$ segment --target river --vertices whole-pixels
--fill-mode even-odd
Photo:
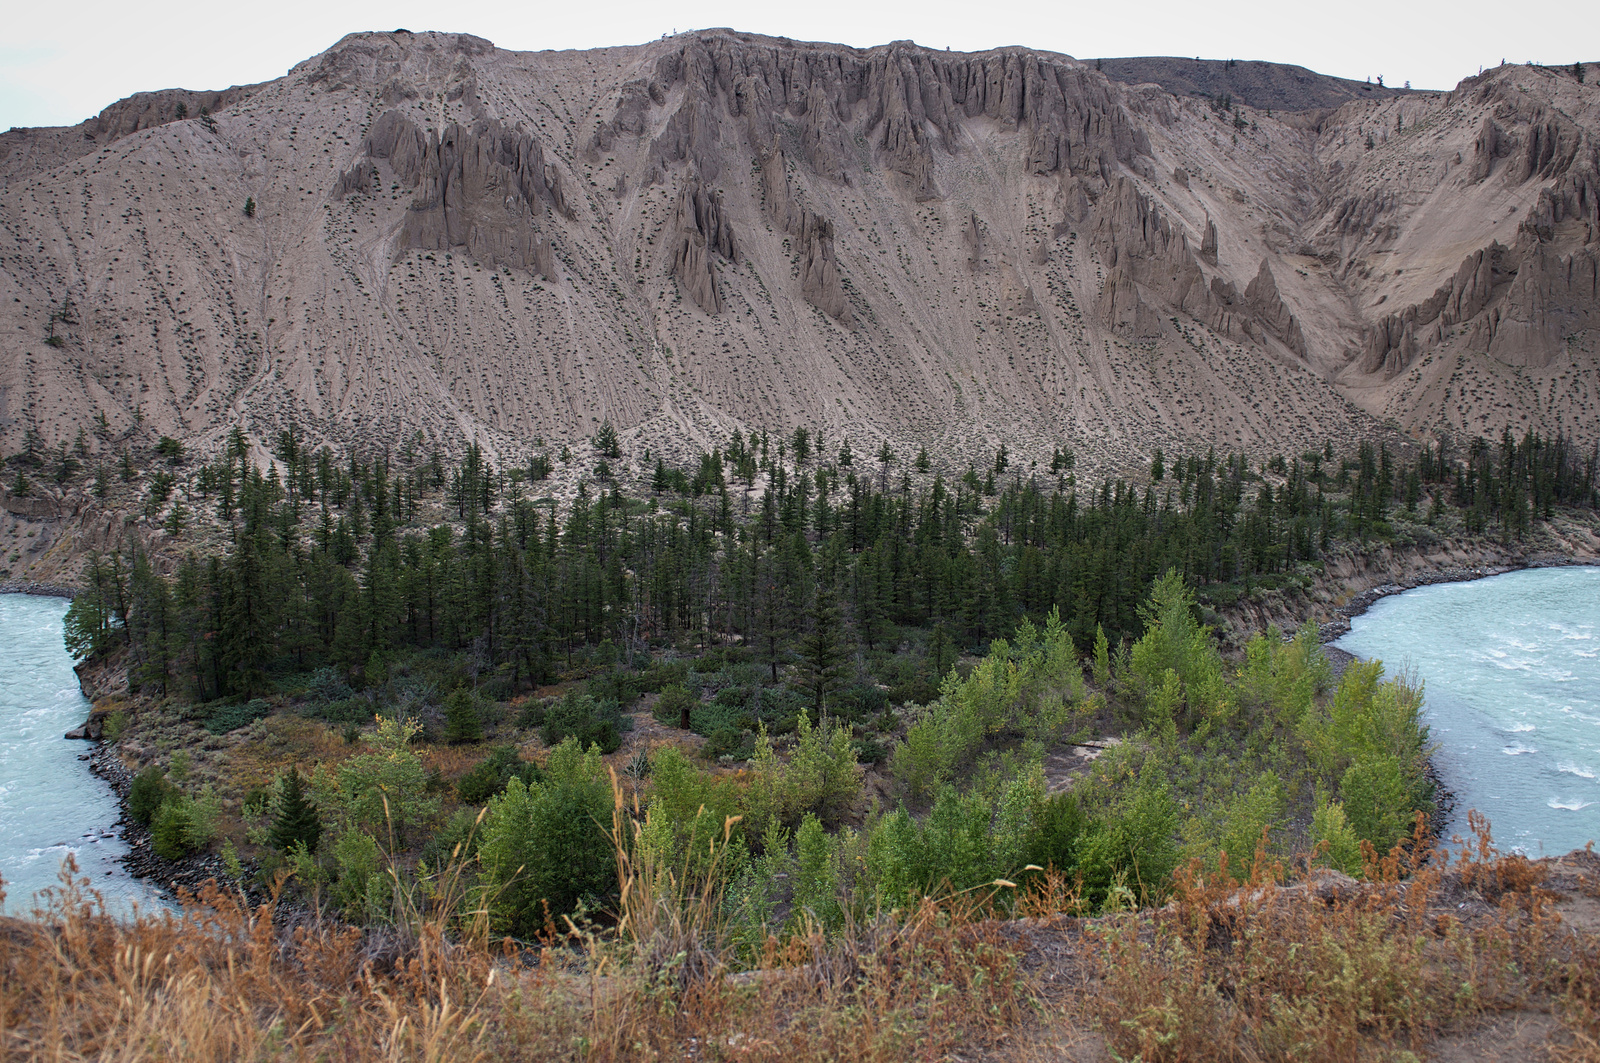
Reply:
[[[121,811],[111,787],[77,758],[93,749],[89,742],[64,740],[63,733],[85,721],[90,707],[79,688],[72,660],[63,647],[63,621],[68,604],[64,599],[0,593],[0,870],[6,893],[4,909],[8,914],[26,913],[34,906],[36,892],[56,885],[66,855],[75,855],[82,877],[88,877],[114,913],[126,915],[135,903],[146,910],[162,904],[152,888],[127,873],[118,861],[128,850],[113,829]]]
[[[1520,571],[1474,581],[1427,586],[1383,599],[1352,620],[1350,632],[1334,644],[1362,658],[1381,659],[1390,671],[1410,667],[1426,683],[1425,718],[1437,749],[1434,762],[1442,780],[1458,799],[1450,833],[1465,835],[1467,811],[1475,809],[1489,817],[1496,846],[1534,856],[1563,854],[1600,837],[1600,567],[1568,567]]]

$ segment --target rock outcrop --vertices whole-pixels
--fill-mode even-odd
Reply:
[[[468,34],[356,33],[269,84],[198,95],[169,90],[124,100],[82,126],[0,134],[0,443],[14,453],[30,428],[52,449],[106,418],[84,443],[99,462],[120,433],[156,431],[214,450],[235,424],[265,442],[291,424],[324,441],[395,451],[417,438],[446,451],[476,437],[502,461],[523,460],[531,439],[578,441],[603,420],[674,460],[690,461],[733,431],[799,427],[965,459],[1003,438],[1019,457],[1070,445],[1084,465],[1122,466],[1152,448],[1266,448],[1363,435],[1391,420],[1412,433],[1497,434],[1502,426],[1600,434],[1600,347],[1595,277],[1600,247],[1600,78],[1535,67],[1500,67],[1445,93],[1377,90],[1265,64],[1154,63],[1157,82],[1018,46],[965,55],[896,42],[867,50],[711,29],[606,51],[510,53]]]
[[[835,251],[833,226],[828,220],[801,205],[791,193],[784,154],[774,148],[765,154],[761,163],[763,197],[768,211],[780,229],[795,238],[802,293],[805,299],[847,327],[854,325],[854,317],[844,290]]]
[[[675,212],[675,226],[678,236],[672,259],[672,272],[692,300],[709,314],[718,314],[722,307],[712,255],[717,255],[729,262],[736,261],[736,251],[731,226],[722,205],[720,193],[710,193],[697,178],[686,181],[679,195]]]
[[[547,236],[539,230],[546,209],[570,217],[572,213],[558,171],[550,165],[538,139],[485,117],[470,124],[451,123],[441,133],[424,131],[397,111],[384,112],[363,142],[363,158],[338,178],[331,195],[340,200],[353,193],[371,194],[383,186],[379,162],[386,164],[402,187],[416,189],[396,249],[446,250],[463,247],[471,257],[494,264],[530,269],[549,279],[553,274]]]

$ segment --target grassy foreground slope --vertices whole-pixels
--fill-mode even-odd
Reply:
[[[362,930],[262,906],[254,910],[213,890],[179,914],[115,922],[77,885],[61,891],[30,920],[0,921],[0,1046],[7,1058],[151,1060],[749,1060],[1059,1059],[1256,1060],[1600,1058],[1600,858],[1589,852],[1534,863],[1490,851],[1485,836],[1450,862],[1441,856],[1410,875],[1404,848],[1369,866],[1363,884],[1325,871],[1285,887],[1259,862],[1246,889],[1195,862],[1180,874],[1165,908],[1086,919],[1064,914],[1074,891],[1053,875],[1020,894],[1006,919],[991,906],[1004,884],[826,932],[817,927],[763,944],[759,969],[736,975],[719,920],[663,867],[618,859],[624,919],[614,935],[580,930],[523,947],[473,934],[445,918],[410,909],[391,928]]]

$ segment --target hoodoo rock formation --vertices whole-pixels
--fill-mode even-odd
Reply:
[[[579,439],[604,420],[667,452],[709,445],[737,428],[811,426],[830,438],[921,446],[958,462],[1001,441],[1036,458],[1065,443],[1092,465],[1142,460],[1150,448],[1299,446],[1376,431],[1386,421],[1414,434],[1497,434],[1504,427],[1600,436],[1600,70],[1502,66],[1442,93],[1373,89],[1288,66],[1150,59],[1088,62],[1018,47],[965,55],[897,43],[864,50],[714,30],[594,52],[509,53],[470,35],[356,33],[276,81],[215,92],[168,90],[129,98],[73,129],[11,130],[0,145],[0,446],[71,443],[88,424],[98,449],[136,423],[206,449],[237,424],[262,441],[294,422],[308,439],[387,447],[422,438],[448,450],[473,437],[510,458],[534,438]]]

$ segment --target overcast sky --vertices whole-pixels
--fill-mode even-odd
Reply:
[[[670,4],[624,0],[553,4],[492,2],[473,7],[407,0],[382,5],[333,0],[286,0],[261,4],[129,3],[124,0],[86,0],[63,7],[14,0],[0,27],[0,127],[75,124],[132,92],[169,87],[211,89],[272,79],[353,31],[402,28],[470,32],[512,49],[574,48],[639,43],[676,30],[724,26],[779,36],[868,46],[906,38],[931,47],[973,51],[1011,43],[1079,56],[1171,55],[1274,60],[1350,78],[1384,77],[1387,84],[1444,89],[1498,61],[1560,63],[1600,59],[1600,5],[1590,0],[1552,0],[1523,4],[1469,0],[1356,0],[1337,4],[1152,0],[1129,3],[946,2],[893,3],[829,0],[777,5],[701,0]]]

